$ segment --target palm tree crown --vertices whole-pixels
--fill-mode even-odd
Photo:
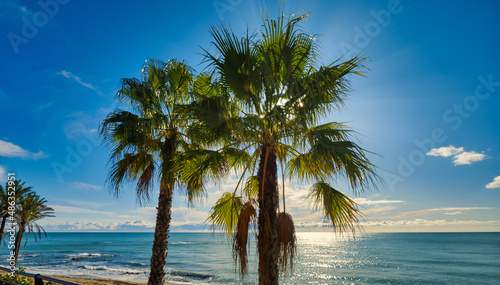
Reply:
[[[20,180],[16,180],[12,181],[6,181],[6,186],[4,189],[0,184],[0,198],[1,216],[2,220],[0,228],[0,242],[2,240],[6,222],[9,217],[15,218],[10,215],[15,211],[9,210],[9,205],[11,210],[12,208],[11,201],[9,201],[9,197],[14,197],[14,205],[18,205],[31,194],[34,193],[31,186],[25,186],[25,183]],[[10,189],[14,189],[14,191],[7,191]],[[15,195],[8,195],[13,194]]]
[[[129,106],[129,110],[116,110],[108,115],[100,127],[100,134],[111,150],[110,161],[109,181],[117,196],[124,182],[136,180],[136,193],[140,203],[150,200],[155,181],[159,182],[159,195],[155,233],[151,261],[151,270],[148,284],[163,285],[171,214],[172,197],[175,186],[185,190],[189,202],[193,203],[195,199],[204,194],[204,178],[209,171],[211,163],[207,164],[202,152],[183,130],[189,123],[179,107],[189,103],[193,79],[192,71],[186,62],[171,60],[164,62],[157,60],[148,60],[143,67],[142,78],[126,78],[121,80],[121,87],[117,94],[118,99]],[[186,180],[186,173],[198,173],[198,179]],[[195,163],[201,167],[194,167]]]
[[[354,201],[329,185],[344,176],[353,189],[362,190],[372,183],[375,177],[374,166],[366,157],[366,151],[351,140],[352,132],[343,123],[322,123],[325,117],[335,110],[343,106],[349,87],[348,76],[361,74],[359,70],[364,59],[358,57],[342,62],[338,61],[327,65],[318,65],[316,36],[300,32],[298,24],[308,15],[298,14],[288,19],[281,14],[276,21],[263,17],[263,30],[259,39],[253,34],[238,39],[230,28],[212,29],[213,43],[216,50],[215,54],[206,51],[206,60],[213,69],[213,75],[209,76],[212,88],[203,88],[208,91],[197,94],[198,101],[192,110],[197,122],[191,129],[208,145],[219,145],[235,147],[250,152],[235,193],[226,193],[213,208],[209,219],[215,226],[223,229],[235,239],[235,256],[240,259],[242,274],[246,269],[246,234],[250,223],[258,223],[259,279],[261,284],[278,284],[278,263],[283,269],[292,264],[295,248],[295,238],[293,222],[285,207],[285,190],[283,185],[283,211],[278,214],[278,170],[281,169],[282,176],[314,183],[309,197],[317,207],[323,208],[325,215],[338,230],[353,229],[357,221],[358,211]],[[240,185],[244,193],[239,196],[236,191]]]
[[[15,242],[15,259],[17,260],[24,233],[32,234],[36,242],[38,233],[38,238],[41,238],[43,232],[46,237],[45,229],[37,223],[40,220],[47,217],[54,217],[54,209],[46,205],[47,200],[34,193],[30,193],[16,205],[15,217],[18,223],[18,230]],[[25,244],[26,244],[28,237],[27,235]]]

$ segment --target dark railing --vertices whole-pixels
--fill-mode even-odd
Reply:
[[[15,273],[17,275],[25,276],[30,278],[34,278],[35,282],[33,283],[36,285],[44,285],[43,280],[48,281],[59,284],[68,285],[82,285],[77,283],[62,280],[37,274],[33,274],[20,271],[16,270]],[[10,268],[0,267],[0,270],[4,271],[11,272]],[[12,284],[18,284],[9,281],[3,280],[0,279],[1,282]]]

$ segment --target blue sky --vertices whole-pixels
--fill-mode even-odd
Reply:
[[[379,173],[385,183],[356,197],[341,180],[337,186],[356,199],[368,220],[361,222],[366,231],[500,231],[500,122],[498,111],[500,104],[500,41],[498,37],[500,4],[495,1],[454,1],[452,6],[446,1],[288,1],[285,13],[310,12],[310,17],[302,26],[306,32],[318,35],[322,63],[327,64],[341,57],[346,58],[360,52],[368,58],[366,77],[353,78],[351,96],[344,111],[331,114],[330,120],[343,121],[359,132],[359,140],[365,148],[375,153],[371,158],[379,167]],[[0,110],[2,117],[0,128],[0,180],[5,181],[7,172],[13,172],[48,200],[58,216],[41,222],[48,231],[75,230],[153,230],[156,201],[142,207],[137,204],[133,187],[126,186],[117,200],[106,185],[108,154],[95,135],[99,122],[118,105],[115,98],[119,80],[124,77],[138,77],[145,58],[186,59],[198,73],[204,70],[202,48],[211,49],[208,28],[229,23],[236,33],[243,35],[248,25],[250,31],[257,31],[261,24],[260,8],[267,8],[270,15],[277,15],[280,1],[154,1],[86,2],[62,0],[33,1],[1,0],[0,5]],[[212,185],[204,202],[188,209],[183,193],[175,193],[173,230],[201,229],[209,208],[222,193],[233,188],[236,182],[232,177],[217,185]],[[290,181],[287,206],[299,227],[312,228],[322,225],[322,218],[303,202],[310,186]]]

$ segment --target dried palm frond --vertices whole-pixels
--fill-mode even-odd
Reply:
[[[234,258],[236,263],[240,262],[240,272],[242,276],[246,275],[247,271],[247,266],[248,260],[247,256],[248,234],[249,228],[252,223],[255,227],[257,216],[256,210],[254,206],[254,200],[251,200],[243,204],[239,217],[236,231],[233,237],[233,252]]]
[[[292,217],[288,213],[282,212],[278,214],[278,233],[279,255],[279,263],[281,272],[285,272],[289,264],[290,270],[293,270],[293,260],[296,253],[297,247],[296,240],[295,229]]]

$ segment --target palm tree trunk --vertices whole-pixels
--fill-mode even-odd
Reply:
[[[259,189],[259,206],[260,210],[259,214],[258,239],[258,243],[259,263],[258,267],[259,277],[259,284],[264,285],[278,285],[278,258],[279,256],[277,235],[278,231],[277,208],[278,203],[277,180],[277,167],[275,150],[269,145],[263,145],[262,152],[260,158],[258,173]]]
[[[163,285],[165,277],[165,269],[167,253],[170,223],[171,219],[171,212],[173,189],[173,176],[172,167],[170,164],[172,154],[175,152],[175,146],[177,142],[177,133],[176,130],[167,135],[161,151],[162,159],[163,160],[162,171],[167,170],[167,172],[161,174],[160,192],[157,210],[157,215],[150,269],[150,274],[148,282],[148,285]]]
[[[21,245],[23,236],[25,229],[25,223],[21,223],[23,222],[19,223],[19,229],[16,236],[15,243],[14,254],[15,252],[15,261],[17,265],[17,261],[19,253],[19,252]]]
[[[1,246],[1,242],[3,238],[3,233],[4,231],[7,218],[7,216],[3,216],[2,218],[2,222],[0,228],[0,244]]]
[[[154,241],[152,251],[151,264],[150,266],[151,270],[148,282],[148,285],[162,285],[164,281],[165,273],[166,255],[167,257],[168,238],[171,216],[172,194],[172,187],[161,187],[157,211],[156,225],[154,237]]]

